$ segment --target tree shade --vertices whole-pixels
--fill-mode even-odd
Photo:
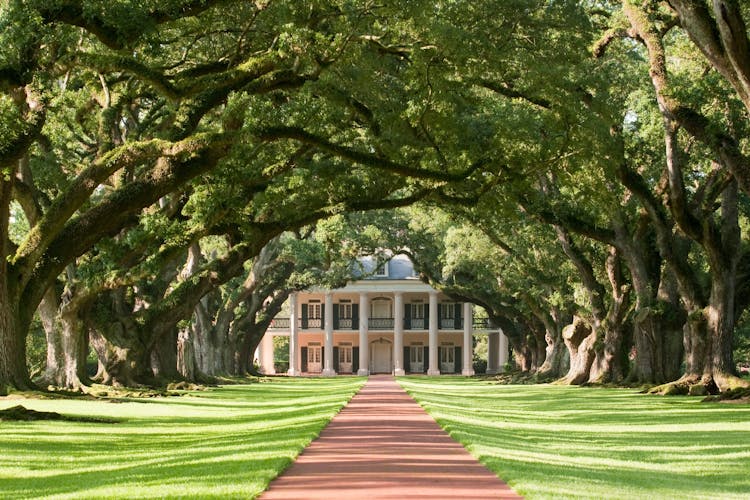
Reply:
[[[748,93],[748,7],[731,1],[618,2],[510,1],[388,3],[189,1],[110,3],[68,0],[6,3],[2,8],[0,83],[0,389],[33,387],[26,360],[26,336],[37,317],[46,334],[47,360],[40,382],[71,388],[86,387],[85,358],[91,344],[98,355],[100,379],[112,383],[157,383],[180,377],[195,379],[248,368],[248,354],[289,291],[347,278],[342,269],[359,253],[389,247],[411,253],[426,278],[453,295],[482,305],[510,339],[518,367],[569,383],[613,381],[661,385],[660,391],[725,390],[748,384],[736,376],[732,349],[737,323],[747,305]],[[416,204],[423,208],[394,214],[361,212]],[[222,342],[194,344],[207,333]]]

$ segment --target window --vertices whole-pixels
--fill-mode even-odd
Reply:
[[[308,306],[308,319],[322,319],[322,308],[320,303],[310,303]]]
[[[455,316],[455,308],[456,304],[452,303],[441,304],[441,319],[453,319]]]
[[[352,304],[350,303],[340,303],[339,306],[339,317],[342,319],[351,319],[352,317]]]
[[[423,357],[424,349],[422,344],[413,344],[410,349],[410,363],[414,364],[423,363]]]
[[[376,297],[371,300],[370,309],[371,312],[370,317],[373,318],[392,318],[392,304],[390,299],[382,297]]]
[[[387,277],[388,275],[388,270],[387,261],[383,262],[379,262],[375,271],[375,276],[380,277]]]
[[[455,351],[454,347],[451,343],[450,345],[445,345],[441,346],[440,353],[440,362],[443,363],[450,364],[454,363],[454,355]]]
[[[411,317],[417,319],[424,319],[424,304],[420,303],[412,303],[411,306]]]

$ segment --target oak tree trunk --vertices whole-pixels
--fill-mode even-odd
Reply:
[[[10,297],[4,284],[0,283],[0,394],[7,394],[9,389],[26,390],[34,388],[29,376],[26,360],[26,337],[27,329],[23,326],[18,309],[18,304]]]
[[[198,370],[192,335],[190,331],[191,327],[183,328],[178,334],[177,345],[177,358],[176,362],[179,373],[188,381],[195,382]]]
[[[597,341],[594,346],[596,356],[591,368],[589,381],[593,383],[619,383],[623,381],[626,375],[627,359],[625,349],[626,342],[630,325],[626,324],[626,319],[629,307],[630,287],[626,283],[622,268],[620,252],[614,247],[610,247],[606,261],[606,268],[610,289],[611,302],[608,308],[606,316],[599,327],[603,332],[603,340],[601,332],[597,331]]]
[[[151,368],[154,376],[164,384],[168,382],[182,380],[182,376],[178,369],[177,364],[178,353],[177,352],[177,339],[178,335],[176,332],[172,334],[163,335],[156,343],[151,353]]]
[[[589,323],[576,315],[572,324],[565,327],[562,335],[570,357],[570,367],[566,376],[558,382],[562,383],[576,385],[584,383],[589,380],[591,367],[596,357],[594,347],[596,340],[596,333]]]
[[[55,315],[52,309],[54,305],[60,302],[54,290],[49,289],[40,307],[40,314],[47,319],[43,322],[51,324],[44,326],[47,338],[47,366],[44,377],[47,384],[70,390],[81,390],[90,382],[86,370],[86,362],[89,348],[87,327],[83,317],[86,313],[82,309],[88,306],[90,295],[84,294],[74,295],[75,291],[66,291]]]

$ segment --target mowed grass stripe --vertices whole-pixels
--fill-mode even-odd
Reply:
[[[440,425],[482,462],[527,498],[748,498],[750,494],[750,405],[702,404],[700,397],[658,397],[639,394],[635,390],[548,386],[504,386],[481,380],[452,377],[407,377],[398,381],[436,420]]]
[[[305,448],[364,383],[364,378],[342,377],[334,379],[272,379],[268,382],[245,385],[225,386],[180,397],[122,400],[118,402],[50,399],[0,400],[0,409],[20,404],[38,411],[54,411],[62,414],[122,419],[115,424],[50,421],[20,422],[0,421],[0,498],[254,498]]]

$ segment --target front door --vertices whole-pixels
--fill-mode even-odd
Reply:
[[[392,364],[391,360],[392,358],[392,344],[388,342],[373,342],[370,346],[370,364],[372,373],[390,373]]]
[[[424,373],[424,347],[421,345],[411,345],[410,348],[410,371],[416,373]]]
[[[339,371],[342,373],[352,373],[352,346],[339,346],[338,352],[339,356]]]
[[[440,372],[443,373],[453,373],[455,370],[455,347],[452,345],[445,346],[439,346]]]
[[[307,355],[308,357],[307,362],[308,368],[308,372],[313,373],[319,373],[322,371],[321,354],[321,346],[315,346],[309,345],[307,351]]]

